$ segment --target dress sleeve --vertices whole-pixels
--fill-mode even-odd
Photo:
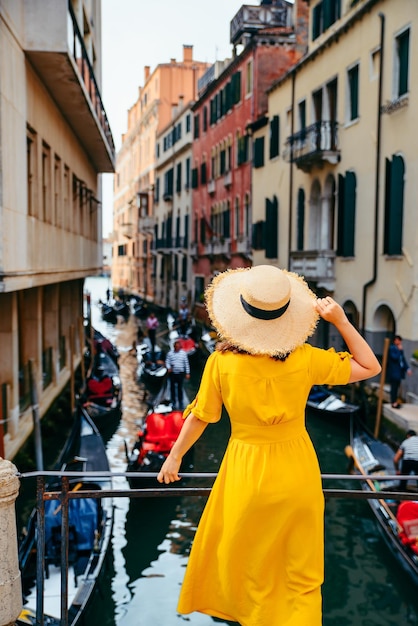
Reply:
[[[222,398],[221,394],[218,364],[218,355],[215,351],[207,360],[203,373],[199,389],[195,399],[185,408],[183,415],[184,419],[191,413],[200,420],[210,423],[214,423],[220,420],[222,411]]]
[[[351,365],[350,361],[353,356],[347,352],[336,352],[333,348],[326,350],[309,346],[310,350],[310,372],[312,384],[323,385],[344,385],[348,383],[351,372]]]

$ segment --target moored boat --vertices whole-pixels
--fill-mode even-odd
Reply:
[[[369,499],[368,502],[377,522],[377,527],[386,544],[398,563],[409,576],[414,584],[418,585],[418,501],[404,501],[400,503],[394,499],[385,499],[383,493],[380,499]],[[364,428],[358,420],[353,420],[351,436],[351,446],[346,447],[346,454],[352,461],[356,473],[367,475],[369,479],[362,481],[362,489],[368,491],[385,491],[398,492],[399,481],[396,476],[396,471],[393,460],[394,453],[389,445],[377,439]],[[372,479],[379,476],[380,480]],[[388,475],[387,481],[383,478]]]
[[[161,388],[162,385],[167,374],[167,369],[165,363],[165,354],[161,347],[157,344],[153,352],[150,341],[147,337],[143,339],[141,344],[137,345],[137,358],[138,362],[137,373],[138,379],[141,379],[148,386],[155,391]]]
[[[334,391],[330,391],[326,386],[313,386],[307,400],[307,406],[314,412],[323,416],[331,416],[334,414],[340,417],[342,416],[349,417],[355,414],[359,411],[359,406],[348,402],[344,394],[339,394]]]
[[[78,498],[69,500],[68,604],[68,626],[74,626],[80,623],[82,615],[91,598],[100,574],[111,539],[113,522],[113,504],[110,498]],[[90,418],[83,409],[79,407],[74,426],[55,469],[59,471],[84,472],[109,472],[109,465],[104,444],[99,432]],[[45,505],[45,566],[44,589],[44,624],[56,625],[60,624],[61,607],[61,505],[59,500],[46,500]],[[38,518],[36,508],[31,514],[25,536],[19,545],[19,560],[22,578],[23,596],[23,609],[17,621],[19,625],[36,623],[36,555]],[[75,491],[111,489],[111,481],[109,477],[87,478],[69,478],[70,489]],[[47,491],[61,490],[61,483],[55,482],[48,485]]]
[[[87,378],[85,388],[83,395],[83,405],[88,413],[96,422],[100,428],[100,422],[111,417],[120,416],[122,399],[122,385],[117,364],[109,354],[103,350],[99,350],[95,355],[92,369]]]
[[[158,472],[176,440],[184,423],[182,411],[173,409],[173,405],[168,397],[169,387],[166,383],[151,405],[138,432],[137,439],[130,454],[126,453],[128,462],[126,471],[140,474],[146,472]],[[130,477],[128,482],[132,488],[138,488],[156,485],[156,479],[152,480]],[[190,471],[193,464],[193,448],[184,457],[182,465],[182,471]]]

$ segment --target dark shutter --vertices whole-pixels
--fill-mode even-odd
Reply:
[[[398,92],[398,96],[401,96],[408,92],[408,84],[409,62],[409,31],[408,29],[397,38],[399,61],[399,75]]]
[[[297,208],[297,250],[302,251],[304,248],[304,235],[305,213],[305,193],[303,189],[298,189]]]
[[[270,121],[270,159],[275,158],[273,157],[279,156],[279,116],[275,115]]]
[[[269,259],[278,258],[278,201],[276,196],[274,196],[273,200],[266,199],[266,217],[265,224],[266,222],[265,235],[265,256]]]

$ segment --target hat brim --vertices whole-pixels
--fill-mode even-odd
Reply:
[[[315,296],[303,278],[297,274],[283,270],[291,284],[291,290],[290,303],[286,311],[281,317],[271,320],[261,320],[250,315],[244,310],[240,300],[243,278],[242,272],[251,271],[251,268],[240,268],[232,270],[228,270],[216,276],[208,287],[205,293],[207,310],[211,321],[221,338],[238,348],[252,354],[266,354],[272,356],[282,356],[291,352],[297,347],[306,342],[307,338],[315,332],[319,317],[314,308]]]

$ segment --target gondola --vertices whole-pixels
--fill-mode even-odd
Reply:
[[[97,583],[111,539],[113,522],[113,504],[110,498],[81,498],[69,500],[68,606],[68,626],[79,624]],[[90,418],[82,408],[78,408],[73,429],[56,466],[55,470],[78,472],[109,471],[109,465],[104,444],[99,432]],[[46,500],[45,505],[45,558],[44,603],[45,624],[57,626],[60,624],[61,605],[61,505],[59,500]],[[23,597],[23,609],[18,619],[19,626],[25,624],[36,624],[36,559],[37,513],[35,508],[30,517],[26,533],[19,547],[19,560],[22,579]],[[77,491],[107,489],[111,489],[111,481],[110,477],[88,478],[70,478],[70,490]],[[48,491],[62,490],[60,483],[54,482],[47,486]]]
[[[141,473],[146,472],[158,472],[176,440],[184,423],[182,411],[173,409],[172,403],[169,399],[169,386],[167,380],[149,407],[142,426],[138,432],[136,441],[130,454],[126,447],[127,459],[127,472]],[[136,488],[156,486],[156,479],[138,478],[129,477],[130,488]],[[184,456],[181,471],[190,471],[193,466],[193,448]]]
[[[208,355],[212,354],[215,351],[216,345],[218,341],[218,337],[217,332],[213,329],[204,329],[201,335],[200,343],[205,353]]]
[[[149,340],[146,336],[143,340],[141,344],[137,345],[137,358],[138,362],[137,373],[137,377],[145,383],[145,385],[155,391],[160,389],[167,375],[167,369],[165,363],[165,354],[161,347],[157,344],[153,351]]]
[[[359,412],[359,406],[348,402],[343,394],[339,394],[334,391],[330,391],[326,386],[313,386],[307,400],[307,406],[311,411],[324,417],[331,416],[345,417],[349,418]]]
[[[100,429],[100,422],[107,421],[111,418],[120,416],[122,399],[122,385],[117,364],[109,354],[99,348],[94,357],[93,367],[87,377],[84,391],[82,397],[83,405],[88,413],[95,421]]]
[[[368,500],[369,504],[377,522],[378,529],[389,549],[399,564],[409,576],[415,585],[418,585],[418,501],[404,501],[400,503],[396,500],[380,498]],[[372,477],[362,482],[362,489],[368,491],[385,491],[398,492],[398,478],[374,481],[373,477],[395,476],[396,472],[393,461],[394,452],[389,445],[377,439],[362,425],[358,419],[353,419],[351,429],[351,446],[347,446],[345,452],[352,462],[353,470],[358,474],[365,474]]]

